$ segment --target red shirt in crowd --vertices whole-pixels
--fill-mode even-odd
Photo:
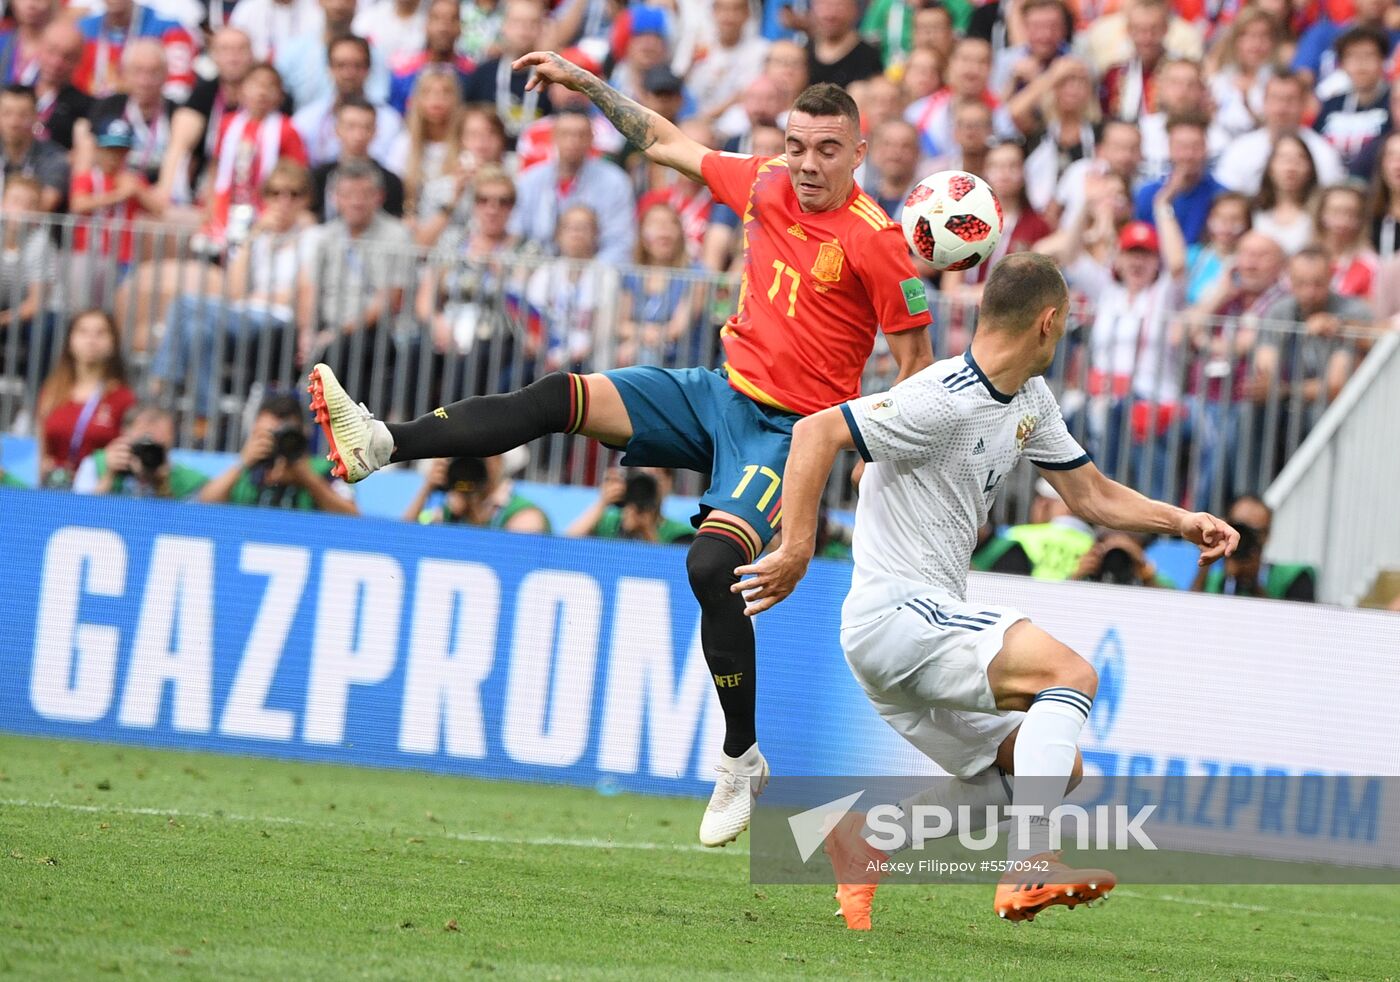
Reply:
[[[711,151],[702,160],[702,176],[715,198],[735,210],[743,220],[744,270],[738,309],[721,331],[731,386],[754,400],[805,416],[859,396],[862,371],[871,352],[877,328],[888,334],[926,327],[931,320],[923,284],[913,267],[901,228],[857,186],[840,208],[822,212],[803,212],[790,178],[785,157],[767,158]]]
[[[44,419],[42,425],[43,453],[58,467],[73,471],[83,459],[96,450],[104,447],[120,434],[125,415],[136,403],[136,397],[132,390],[124,385],[109,384],[90,415],[74,448],[74,439],[86,410],[87,400],[65,402],[53,409]]]
[[[93,254],[106,257],[112,255],[114,234],[108,224],[116,220],[132,222],[144,213],[136,198],[132,197],[121,204],[98,209],[85,217],[101,227],[94,239]],[[70,200],[79,195],[106,194],[114,188],[115,178],[96,168],[75,174],[70,184]],[[120,235],[116,247],[119,263],[126,264],[132,262],[134,251],[134,231],[129,226]],[[79,223],[74,230],[73,247],[75,252],[84,252],[88,245],[88,229],[85,223]],[[139,172],[129,171],[135,175],[144,188],[150,184]]]

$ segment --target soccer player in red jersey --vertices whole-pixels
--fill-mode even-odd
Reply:
[[[317,364],[311,371],[312,408],[327,435],[337,474],[354,483],[391,462],[437,457],[494,455],[551,432],[580,433],[626,451],[622,464],[686,468],[710,475],[686,561],[690,583],[700,606],[702,645],[726,719],[726,735],[715,789],[700,827],[700,841],[722,847],[747,829],[753,798],[767,780],[768,766],[757,746],[755,723],[755,639],[742,597],[730,592],[737,567],[752,562],[777,532],[782,514],[782,473],[796,420],[857,397],[877,329],[884,331],[902,380],[932,363],[927,298],[898,226],[855,183],[854,172],[866,155],[855,104],[841,88],[825,84],[810,87],[797,98],[787,119],[785,155],[769,159],[713,151],[553,52],[534,52],[516,60],[514,68],[534,67],[531,88],[555,82],[586,94],[629,141],[652,160],[704,183],[743,218],[744,276],[737,311],[721,330],[726,364],[717,370],[632,367],[594,374],[553,373],[513,393],[469,398],[404,424],[383,424],[349,397],[328,366]]]

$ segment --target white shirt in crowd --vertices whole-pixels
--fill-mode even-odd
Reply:
[[[854,570],[852,588],[843,606],[843,627],[865,623],[935,586],[958,599],[965,598],[969,562],[980,529],[1004,479],[1023,455],[1042,468],[1069,469],[1088,462],[1088,456],[1068,432],[1055,399],[1043,378],[1033,378],[1012,395],[995,390],[969,352],[938,362],[885,392],[859,398],[841,405],[861,456],[869,462],[862,478],[853,545]]]
[[[740,94],[761,74],[769,43],[759,36],[745,36],[733,48],[723,48],[716,42],[705,51],[703,58],[694,65],[686,77],[686,87],[696,101],[701,114],[706,115],[717,110]]]
[[[304,35],[318,35],[324,30],[324,14],[317,0],[290,0],[286,3],[275,0],[239,0],[229,19],[229,25],[243,31],[250,39],[255,58],[260,61],[270,61],[273,57],[277,44]]]
[[[1221,154],[1213,172],[1219,182],[1227,188],[1251,196],[1257,193],[1275,140],[1268,130],[1261,127],[1232,140]],[[1317,170],[1319,186],[1323,187],[1343,182],[1348,174],[1340,156],[1327,140],[1311,128],[1299,127],[1297,134],[1307,147]]]
[[[401,17],[393,0],[379,0],[362,8],[353,21],[352,27],[353,33],[366,38],[387,64],[392,64],[396,55],[405,52],[412,53],[422,50],[426,31],[426,4],[421,3],[409,17]]]

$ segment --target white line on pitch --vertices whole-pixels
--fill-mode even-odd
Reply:
[[[187,819],[216,820],[337,829],[357,828],[367,831],[373,830],[344,823],[316,822],[286,817],[250,815],[227,812],[209,812],[127,806],[100,806],[51,801],[45,802],[22,799],[0,799],[0,807],[51,809],[98,814],[106,813]],[[655,851],[693,852],[712,855],[747,856],[747,851],[708,848],[696,843],[621,841],[596,838],[577,839],[554,837],[528,837],[428,829],[429,833],[460,841],[490,844],[597,849],[621,849]]]
[[[1277,913],[1276,909],[1265,906],[1187,897],[1169,894],[1141,893],[1119,887],[1110,896],[1126,897],[1137,900],[1146,900],[1260,913]],[[1301,917],[1317,916],[1374,923],[1395,924],[1395,919],[1351,912],[1316,910],[1291,912],[1296,916]]]

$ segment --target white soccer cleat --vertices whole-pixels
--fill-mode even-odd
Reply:
[[[770,773],[766,760],[755,744],[739,758],[731,758],[721,752],[721,762],[715,768],[719,775],[699,829],[699,841],[706,847],[721,847],[733,841],[748,828],[754,799],[765,789]]]
[[[311,395],[311,408],[327,439],[329,451],[327,457],[334,465],[332,474],[353,484],[362,480],[388,463],[394,447],[393,439],[384,423],[376,419],[364,405],[355,403],[345,391],[328,365],[317,363],[310,372],[308,390]]]

